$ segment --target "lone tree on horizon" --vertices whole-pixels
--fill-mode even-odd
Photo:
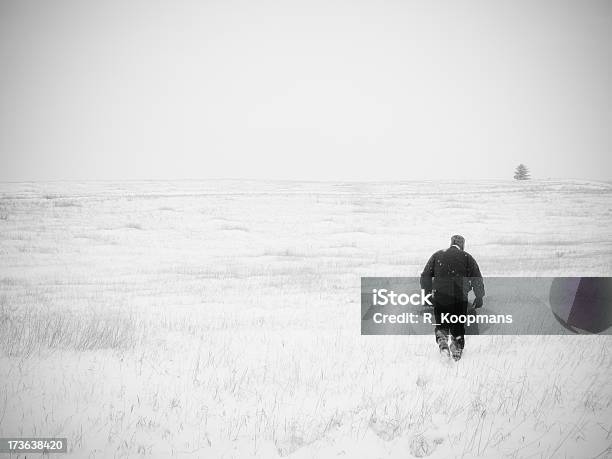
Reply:
[[[529,180],[530,178],[529,171],[527,167],[523,164],[521,162],[516,168],[514,176],[514,179],[519,180]]]

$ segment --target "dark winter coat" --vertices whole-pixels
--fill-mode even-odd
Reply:
[[[484,283],[477,263],[471,255],[455,246],[438,251],[431,256],[422,273],[420,281],[421,287],[427,292],[434,291],[434,299],[436,303],[453,303],[467,301],[469,291],[473,289],[476,297],[482,298],[485,294]]]

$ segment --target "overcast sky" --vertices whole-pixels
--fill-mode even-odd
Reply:
[[[442,2],[317,0],[247,1],[95,1],[0,1],[0,180],[188,178],[240,178],[369,180],[510,178],[517,163],[526,162],[535,177],[567,177],[612,180],[612,2],[606,1],[456,1]]]

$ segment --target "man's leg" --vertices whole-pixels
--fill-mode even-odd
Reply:
[[[458,320],[457,323],[452,324],[450,330],[451,338],[451,342],[450,351],[453,359],[457,361],[460,360],[465,344],[465,327],[461,320]],[[467,310],[467,303],[463,303],[457,306],[457,312],[460,317],[465,317]]]
[[[448,343],[448,339],[450,331],[447,325],[436,325],[435,329],[435,333],[436,341],[439,347],[440,353],[448,357],[450,355]],[[436,324],[441,324],[441,315],[439,310],[434,310],[434,314],[436,322]]]
[[[450,351],[454,360],[460,360],[463,352],[465,342],[465,338],[461,331],[457,330],[458,331],[451,332],[451,340]]]

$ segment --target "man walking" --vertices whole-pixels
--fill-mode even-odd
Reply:
[[[472,256],[464,250],[465,239],[459,235],[452,235],[451,240],[451,245],[448,249],[438,251],[431,256],[421,275],[420,281],[421,287],[427,293],[433,292],[434,315],[436,320],[435,335],[442,355],[446,357],[452,356],[455,361],[460,360],[465,342],[464,334],[465,330],[463,321],[467,312],[469,291],[473,289],[476,297],[473,303],[474,308],[482,308],[485,293],[483,280],[478,265]],[[449,351],[449,336],[451,342]]]

